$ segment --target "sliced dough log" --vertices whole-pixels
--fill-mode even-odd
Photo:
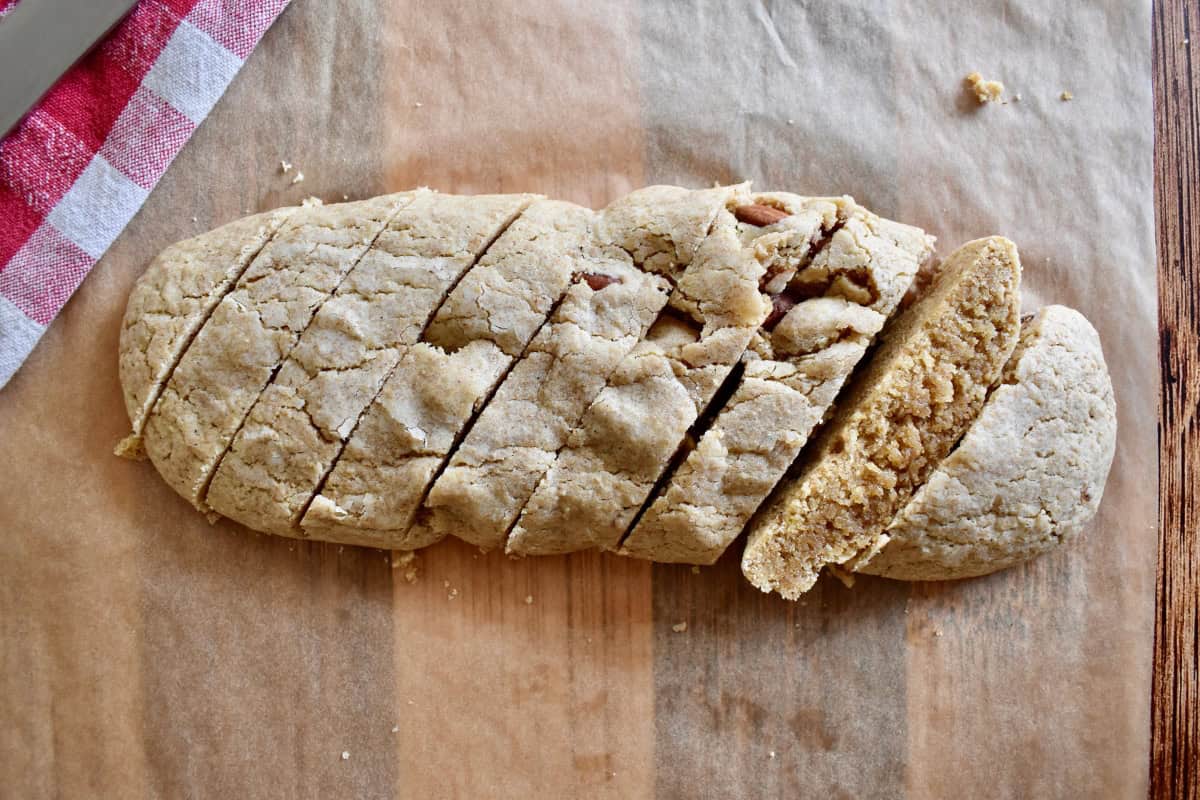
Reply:
[[[670,303],[690,315],[661,319],[615,371],[541,481],[508,539],[508,552],[530,555],[567,552],[592,547],[615,548],[687,433],[739,359],[770,308],[757,287],[765,269],[739,239],[736,221],[729,209],[722,209],[693,261],[680,275]],[[727,201],[731,208],[744,202],[746,195],[740,190]]]
[[[1079,312],[1061,306],[1047,306],[1023,324],[1020,342],[1005,368],[1004,378],[956,449],[940,465],[889,525],[879,545],[851,563],[855,571],[907,580],[944,580],[982,575],[1029,560],[1074,538],[1096,513],[1115,450],[1116,418],[1113,392],[1097,332]]]
[[[533,204],[491,247],[477,266],[465,276],[436,315],[421,343],[403,349],[396,367],[367,412],[301,523],[307,534],[322,539],[400,549],[431,544],[423,530],[416,539],[408,535],[424,493],[461,436],[461,431],[536,333],[581,267],[593,212],[565,202],[543,200]]]
[[[119,374],[133,433],[118,446],[118,454],[134,456],[140,452],[142,435],[147,417],[186,348],[217,305],[295,208],[282,208],[233,221],[211,231],[170,246],[155,258],[131,291],[120,334]]]
[[[275,378],[258,399],[216,471],[207,496],[207,504],[217,512],[256,529],[283,535],[300,535],[299,518],[363,412],[399,360],[403,348],[415,343],[455,282],[474,264],[483,251],[534,198],[527,195],[453,196],[424,191],[395,217],[326,303],[322,305]]]
[[[742,560],[743,573],[756,587],[794,599],[811,587],[824,565],[844,563],[872,544],[978,416],[989,387],[1000,378],[1003,366],[1018,341],[1020,264],[1014,244],[998,236],[970,242],[948,257],[930,293],[885,330],[881,347],[854,383],[795,480],[785,483],[751,523],[749,539]]]
[[[781,309],[796,302],[746,356],[742,378],[734,393],[623,543],[622,554],[659,561],[712,564],[737,536],[792,463],[887,318],[893,313],[923,261],[932,253],[932,239],[919,230],[880,219],[848,200],[818,201],[781,193],[755,196],[754,204],[781,208],[791,215],[771,226],[771,233],[760,237],[757,247],[773,251],[766,265],[770,280],[783,279]],[[808,250],[811,243],[836,225],[836,230],[816,254]]]
[[[207,510],[204,499],[211,473],[256,399],[284,360],[315,313],[392,218],[414,198],[410,192],[351,203],[297,209],[239,279],[235,288],[220,301],[181,359],[147,421],[144,437],[145,450],[167,483],[200,510]]]

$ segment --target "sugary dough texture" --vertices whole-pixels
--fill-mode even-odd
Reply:
[[[321,307],[269,387],[260,395],[215,473],[205,501],[214,511],[256,529],[281,535],[300,536],[299,517],[367,406],[398,362],[403,346],[414,344],[456,280],[467,271],[491,241],[534,197],[525,195],[458,196],[422,191],[391,222],[330,298]]]
[[[1015,246],[1005,238],[991,237],[966,244],[948,258],[930,294],[899,317],[882,336],[882,345],[842,401],[797,478],[781,488],[752,523],[742,562],[743,573],[757,587],[793,599],[811,588],[823,566],[843,563],[876,541],[891,520],[965,432],[982,407],[989,387],[999,380],[1004,364],[1018,341],[1020,266]]]
[[[594,212],[562,201],[539,200],[511,225],[455,287],[422,336],[422,341],[406,349],[318,494],[300,522],[308,536],[399,549],[422,547],[436,540],[431,531],[409,532],[427,489],[461,438],[462,431],[533,337],[578,272]]]
[[[1020,342],[1006,366],[1002,383],[991,393],[981,413],[962,440],[887,527],[883,546],[851,563],[855,571],[907,580],[943,580],[984,575],[1031,559],[1075,538],[1097,511],[1114,454],[1117,422],[1112,388],[1097,332],[1078,311],[1055,305],[1044,307],[1023,324]]]
[[[209,511],[204,499],[212,472],[256,400],[286,358],[319,307],[364,254],[395,213],[414,199],[410,192],[349,203],[298,209],[239,278],[236,287],[220,301],[177,365],[148,420],[144,436],[145,450],[166,482],[201,511]]]
[[[507,552],[528,555],[568,552],[593,547],[615,549],[692,424],[703,411],[746,348],[769,309],[757,289],[764,268],[742,248],[733,214],[723,208],[692,262],[679,276],[671,303],[681,310],[691,312],[693,318],[663,317],[615,371],[538,486],[509,537]],[[739,203],[736,194],[728,202]]]
[[[204,234],[171,245],[155,258],[131,292],[123,320],[120,338],[119,373],[133,432],[122,448],[131,453],[139,452],[145,422],[165,383],[189,344],[213,310],[294,209],[289,207],[250,216],[229,223]]]

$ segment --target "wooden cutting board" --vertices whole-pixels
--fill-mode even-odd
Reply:
[[[715,4],[389,3],[294,0],[134,220],[77,293],[0,399],[0,773],[13,796],[578,797],[750,797],[1143,796],[1147,788],[1156,531],[1152,240],[1148,214],[1150,162],[1148,117],[1146,8],[1078,3],[1070,30],[1038,17],[1036,2],[985,3],[975,18],[954,24],[920,5],[868,0],[829,7],[767,7],[734,13]],[[1022,568],[971,582],[913,585],[862,577],[852,590],[826,578],[798,604],[758,593],[740,577],[736,552],[700,572],[593,554],[515,561],[449,541],[419,555],[412,570],[381,551],[263,537],[228,522],[210,526],[159,481],[151,466],[113,459],[110,449],[127,430],[115,372],[119,321],[130,285],[164,245],[238,216],[316,195],[330,202],[425,184],[451,192],[535,191],[596,206],[644,183],[743,179],[795,191],[848,191],[877,210],[938,232],[944,250],[1003,225],[1024,251],[1028,301],[1076,304],[1098,323],[1115,373],[1122,440],[1101,514],[1081,543]],[[1022,106],[976,109],[960,97],[961,74],[986,67],[1024,80]],[[1134,209],[1121,239],[1060,251],[1061,232]],[[1078,195],[1074,215],[1039,161],[1115,197]],[[1129,56],[1087,88],[1080,65],[1096,51]],[[1081,145],[1092,140],[1132,159],[1091,161]],[[960,167],[965,152],[977,154],[978,172]],[[1048,87],[1076,89],[1071,106]]]

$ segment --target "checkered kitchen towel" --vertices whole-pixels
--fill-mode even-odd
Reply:
[[[167,167],[209,111],[288,0],[142,0],[94,51],[68,71],[20,124],[0,142],[0,388],[8,381],[88,272],[138,210]],[[1,18],[18,0],[0,0]]]

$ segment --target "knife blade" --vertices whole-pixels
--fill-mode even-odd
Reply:
[[[69,68],[84,55],[136,6],[136,0],[22,0],[0,23],[0,136],[6,135]]]

